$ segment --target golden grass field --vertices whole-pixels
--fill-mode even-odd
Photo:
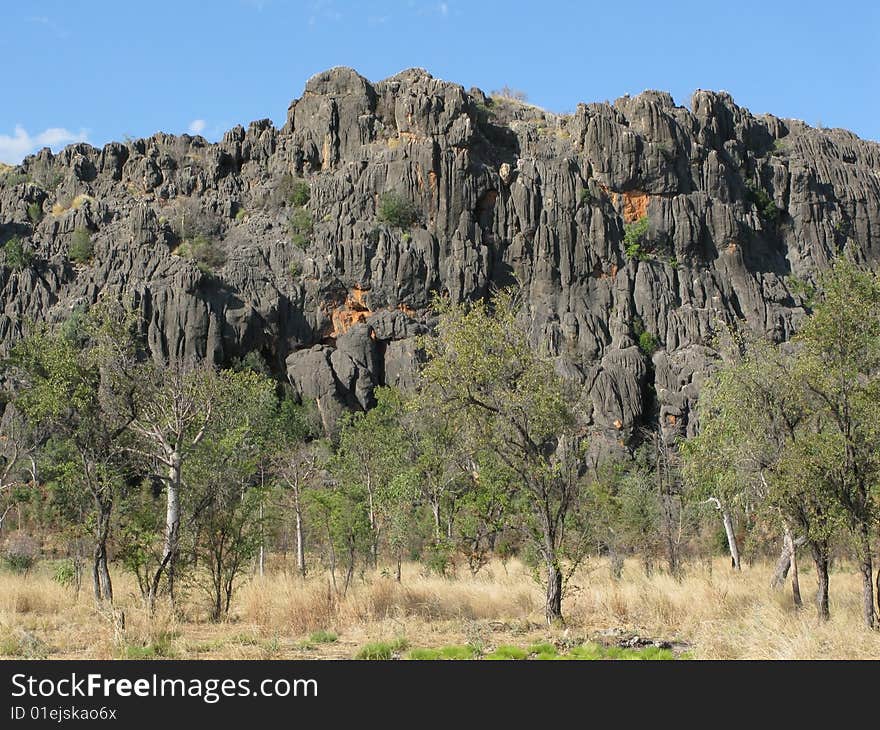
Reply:
[[[244,583],[236,595],[228,621],[208,623],[198,594],[192,593],[174,615],[164,606],[151,619],[141,606],[134,583],[127,576],[114,574],[117,607],[125,612],[125,627],[121,630],[107,613],[95,609],[87,582],[77,597],[39,569],[28,576],[0,573],[0,655],[5,657],[92,658],[353,658],[366,643],[406,638],[410,649],[472,644],[488,652],[503,644],[523,647],[546,641],[562,647],[623,634],[675,642],[677,648],[698,659],[867,659],[880,657],[880,632],[868,632],[860,623],[858,578],[848,566],[840,566],[831,576],[831,622],[818,625],[812,605],[815,587],[812,574],[803,566],[801,580],[805,609],[795,610],[788,590],[776,591],[769,588],[770,564],[756,564],[736,574],[720,558],[712,565],[690,566],[680,581],[658,572],[647,578],[636,561],[627,564],[621,581],[613,581],[605,561],[593,561],[578,572],[564,606],[567,627],[549,629],[542,619],[542,591],[521,563],[492,563],[476,577],[465,574],[453,579],[422,575],[420,565],[405,565],[402,584],[376,573],[355,580],[345,599],[333,601],[326,575],[315,575],[305,581],[278,568]],[[334,632],[336,641],[312,635],[317,631]]]

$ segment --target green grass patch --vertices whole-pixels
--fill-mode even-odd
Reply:
[[[389,642],[377,642],[365,645],[358,652],[355,657],[357,660],[390,660],[394,655],[407,649],[409,645],[408,641],[401,637]]]
[[[439,649],[417,648],[410,651],[408,655],[408,659],[413,660],[440,660],[442,656]]]
[[[529,653],[526,649],[510,645],[503,645],[496,648],[495,651],[485,656],[486,660],[522,660],[527,658]]]
[[[528,649],[528,653],[536,655],[545,654],[554,655],[558,654],[556,647],[552,644],[548,642],[542,642],[531,645]]]
[[[310,633],[309,637],[309,642],[314,644],[333,643],[338,640],[338,635],[333,632],[321,630]]]
[[[453,645],[442,647],[440,653],[443,659],[452,660],[466,660],[475,658],[479,653],[479,649],[475,646],[468,644],[466,645]]]

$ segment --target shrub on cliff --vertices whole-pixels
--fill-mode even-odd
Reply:
[[[89,232],[83,228],[79,228],[74,231],[68,252],[68,256],[71,261],[78,264],[85,264],[93,257],[94,249]]]
[[[377,216],[379,220],[397,228],[410,228],[418,219],[418,211],[414,203],[399,193],[392,191],[383,194],[380,198]]]
[[[15,236],[6,241],[3,247],[5,258],[5,264],[10,268],[14,270],[21,270],[30,266],[33,260],[33,254],[29,246],[22,242],[19,237]]]

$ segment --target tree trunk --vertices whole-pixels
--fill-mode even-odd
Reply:
[[[732,567],[737,571],[741,570],[739,550],[731,516],[727,509],[722,508],[722,517],[732,562]]]
[[[174,572],[179,545],[180,507],[179,496],[179,489],[181,481],[181,466],[179,453],[175,452],[170,455],[171,465],[168,470],[166,501],[166,519],[162,558],[152,580],[148,600],[148,606],[151,613],[155,610],[155,605],[162,577],[167,572],[167,577],[169,596],[172,606],[174,601]]]
[[[396,566],[396,580],[399,584],[401,581],[401,562],[402,562],[400,553],[399,551],[397,555]]]
[[[829,563],[827,551],[827,547],[823,544],[810,541],[810,547],[817,573],[818,588],[816,598],[817,610],[817,614],[820,621],[828,621],[830,617],[829,604]]]
[[[304,552],[304,539],[302,513],[298,497],[295,499],[295,521],[297,568],[303,579],[306,575],[306,566]]]
[[[563,623],[562,604],[562,575],[557,562],[555,555],[551,555],[546,558],[547,581],[546,588],[545,615],[549,626],[557,625]]]
[[[796,547],[790,527],[786,524],[784,527],[784,538],[785,548],[789,555],[789,561],[791,576],[792,595],[794,604],[797,608],[802,608],[802,600],[800,592]]]
[[[263,526],[264,508],[261,502],[259,509],[260,529],[259,533],[260,535],[260,539],[258,561],[258,572],[261,579],[264,575],[264,550],[265,546],[264,541],[264,530]]]
[[[431,506],[434,524],[435,539],[439,543],[441,537],[440,516],[440,507],[439,500],[431,499]]]
[[[96,496],[95,500],[98,508],[98,521],[96,533],[96,541],[93,553],[93,584],[95,599],[98,604],[104,601],[112,602],[113,598],[112,585],[108,567],[107,552],[107,542],[109,535],[110,519],[112,508],[112,502],[104,501]]]
[[[872,557],[869,528],[865,523],[860,529],[859,559],[860,563],[860,571],[862,578],[862,599],[863,619],[866,626],[870,629],[875,628],[874,594],[874,582]]]
[[[370,551],[372,566],[375,570],[378,565],[378,536],[377,523],[374,506],[374,500],[371,477],[368,476],[366,483],[368,498],[368,509],[369,523],[371,534],[371,540]]]

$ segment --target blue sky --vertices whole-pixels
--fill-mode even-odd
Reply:
[[[723,89],[755,113],[770,112],[816,125],[848,127],[865,138],[880,140],[880,62],[875,49],[880,38],[880,4],[870,0],[701,1],[499,2],[492,0],[374,0],[359,2],[336,0],[221,0],[208,1],[0,0],[4,57],[0,114],[0,161],[15,162],[46,143],[55,149],[80,138],[99,146],[110,140],[197,130],[213,141],[233,125],[267,117],[281,125],[290,100],[299,96],[309,75],[336,65],[349,65],[375,81],[412,66],[426,67],[434,76],[490,91],[505,85],[527,92],[530,101],[556,112],[572,111],[579,101],[601,101],[653,87],[670,91],[678,104],[688,105],[694,88]]]

